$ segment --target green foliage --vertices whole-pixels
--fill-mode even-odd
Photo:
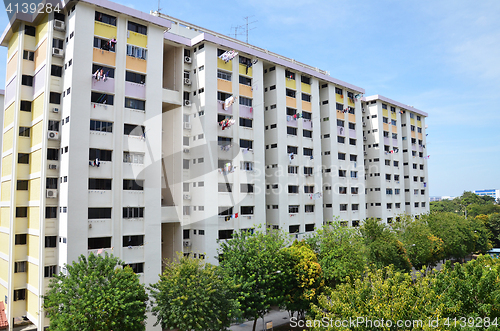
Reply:
[[[390,227],[378,220],[371,218],[366,220],[361,227],[360,230],[367,252],[368,262],[372,264],[377,268],[381,268],[393,264],[396,269],[403,271],[411,271],[412,266],[404,246],[402,242],[398,240],[394,231],[392,231]]]
[[[152,311],[157,318],[157,322],[165,329],[178,329],[182,331],[227,330],[232,320],[238,315],[238,303],[236,299],[235,287],[222,276],[220,269],[201,260],[179,256],[179,260],[168,263],[158,282],[150,286],[151,296],[154,300]]]
[[[434,201],[430,202],[430,211],[431,213],[436,212],[443,212],[462,213],[463,215],[463,211],[461,211],[461,207],[458,202],[459,201],[451,200],[442,200],[440,201]]]
[[[477,217],[484,216],[488,219],[484,221],[488,229],[491,231],[492,235],[491,239],[494,247],[500,247],[500,213],[494,213],[487,216],[485,215],[481,215]]]
[[[474,204],[467,206],[467,213],[468,217],[475,217],[482,214],[487,215],[493,214],[496,213],[500,213],[500,205],[488,204],[478,205],[480,204]]]
[[[358,229],[341,225],[337,220],[319,230],[311,237],[306,240],[318,255],[318,260],[321,266],[326,283],[332,287],[340,283],[345,282],[347,277],[351,279],[355,278],[363,273],[366,265],[366,250],[362,238]]]
[[[282,272],[288,271],[286,281],[288,283],[285,294],[285,299],[283,303],[283,307],[290,312],[298,312],[303,315],[309,308],[311,302],[315,302],[316,298],[324,283],[323,278],[323,273],[315,252],[311,248],[310,246],[303,241],[296,241],[289,247],[284,248],[281,252],[285,257],[285,265]]]
[[[91,253],[88,259],[82,254],[78,260],[67,266],[68,275],[66,276],[61,273],[53,278],[49,284],[49,289],[44,297],[43,309],[47,312],[50,319],[50,330],[86,330],[90,331],[99,330],[105,331],[116,330],[145,330],[146,308],[146,303],[148,299],[144,286],[139,281],[138,277],[130,267],[121,268],[122,263],[118,258],[106,255],[105,257]]]
[[[226,276],[232,280],[235,284],[239,284],[239,299],[243,317],[247,319],[254,319],[254,330],[258,318],[264,316],[272,306],[277,306],[283,304],[285,289],[287,285],[285,279],[291,276],[281,270],[286,257],[280,252],[286,246],[287,238],[283,232],[272,231],[267,234],[258,228],[255,232],[238,232],[233,235],[233,239],[220,243],[220,266]]]

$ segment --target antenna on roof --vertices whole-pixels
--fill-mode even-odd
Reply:
[[[160,0],[158,0],[158,7],[157,11],[159,14],[162,8],[160,8]]]
[[[249,18],[254,16],[256,15],[251,15],[253,16],[248,16],[243,18],[247,21],[244,25],[235,26],[231,26],[231,31],[229,35],[229,36],[239,40],[238,36],[245,36],[246,38],[246,43],[250,42],[249,41],[249,31],[253,30],[256,28],[255,27],[249,29],[249,25],[258,22],[258,21],[249,22]],[[243,32],[238,32],[238,30],[243,30]]]

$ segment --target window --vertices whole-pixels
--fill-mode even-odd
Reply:
[[[341,111],[343,111],[343,104],[337,103],[336,104],[336,110]]]
[[[355,211],[359,210],[359,204],[352,204],[351,208],[354,212]]]
[[[394,167],[399,167],[399,161],[394,161]]]
[[[228,81],[231,81],[232,79],[232,74],[230,73],[218,70],[217,73],[217,78]]]
[[[88,248],[89,250],[93,249],[110,248],[111,248],[111,237],[99,237],[95,238],[88,238]]]
[[[125,108],[129,108],[139,110],[145,110],[145,102],[146,101],[129,98],[126,97],[125,100]]]
[[[291,127],[287,127],[287,134],[291,135],[295,135],[296,137],[297,133],[297,128]]]
[[[107,51],[114,52],[115,52],[115,47],[116,43],[111,40],[99,38],[100,37],[94,37],[94,40],[93,47],[96,48]],[[69,66],[71,65],[70,63]]]
[[[346,204],[340,204],[340,211],[347,211],[347,209],[348,205]]]
[[[136,180],[130,179],[132,180],[124,179],[123,182],[123,189],[126,190],[143,190],[144,182],[144,180]]]
[[[310,186],[306,185],[304,187],[304,193],[314,193],[314,186]]]
[[[147,50],[143,48],[137,46],[127,45],[127,51],[126,55],[129,56],[145,60],[147,59]]]
[[[410,113],[410,118],[414,119],[413,118],[416,116],[412,113]]]
[[[20,262],[15,262],[14,265],[14,273],[23,273],[27,271],[27,261],[22,261]]]
[[[386,194],[388,195],[392,195],[393,193],[392,189],[388,188],[386,190]]]
[[[45,248],[55,248],[56,246],[57,240],[57,236],[45,236]]]
[[[89,184],[88,189],[91,190],[111,190],[112,179],[93,178],[89,178]]]
[[[28,127],[19,127],[19,136],[22,137],[30,137],[30,128]]]
[[[288,185],[288,193],[291,194],[298,194],[299,192],[299,186],[295,185]]]
[[[240,192],[245,193],[254,193],[254,184],[240,184]]]
[[[345,137],[339,136],[337,138],[338,143],[340,143],[344,144],[345,142]]]
[[[307,84],[307,85],[311,85],[311,78],[307,76],[301,75],[301,82]]]
[[[243,148],[253,149],[253,141],[250,140],[240,139],[240,147]]]
[[[387,117],[383,117],[383,123],[388,123],[388,118]]]
[[[22,75],[22,85],[27,86],[33,86],[33,76],[26,75]]]
[[[252,86],[252,80],[249,78],[243,76],[239,76],[239,83],[244,85],[251,86]]]
[[[303,133],[303,137],[310,138],[312,138],[312,131],[310,130],[305,130],[304,128]]]
[[[221,241],[222,240],[232,239],[233,233],[234,230],[219,230],[218,233],[218,237]]]
[[[55,149],[49,148],[47,150],[47,160],[53,160],[57,161],[58,159],[59,153],[59,149]]]
[[[110,219],[111,217],[111,208],[88,208],[88,219]]]
[[[27,234],[16,234],[15,237],[15,245],[26,245],[27,243]]]
[[[90,120],[90,130],[93,131],[108,132],[112,132],[113,123],[109,122],[99,121],[94,120]]]
[[[58,178],[54,178],[48,177],[46,179],[46,189],[57,189],[58,185]]]
[[[126,81],[135,83],[140,84],[145,84],[145,79],[147,77],[143,74],[126,71],[126,75],[125,79]]]
[[[311,95],[303,93],[302,94],[302,100],[307,102],[311,102]]]
[[[26,289],[16,289],[18,290],[14,290],[14,297],[13,301],[19,301],[26,300]]]
[[[48,130],[51,131],[59,131],[60,126],[60,122],[58,121],[49,120],[48,123]]]
[[[89,151],[89,160],[94,160],[98,159],[101,161],[107,161],[111,162],[112,160],[112,151],[110,150],[105,150],[90,148]]]
[[[134,273],[139,274],[144,272],[144,263],[130,263],[132,264],[127,264],[123,267],[130,267]]]
[[[251,119],[241,118],[240,116],[239,122],[240,126],[245,127],[252,128],[252,126],[253,120]]]
[[[338,170],[339,177],[346,177],[346,170]]]
[[[339,194],[347,194],[347,187],[339,187]]]
[[[144,126],[141,126],[129,124],[124,124],[124,135],[139,136],[139,137],[144,136],[145,128]]]
[[[128,30],[134,32],[145,35],[147,35],[147,27],[143,25],[129,21],[128,24]]]
[[[26,25],[25,26],[25,35],[32,36],[34,37],[36,34],[36,28],[32,26]]]
[[[109,15],[96,11],[95,14],[95,21],[98,21],[107,24],[111,25],[116,26],[116,17]]]
[[[63,49],[64,45],[64,40],[55,38],[53,38],[53,42],[52,47],[54,48]]]
[[[93,64],[92,69],[92,74],[98,73],[96,72],[102,70],[102,74],[106,76],[108,78],[114,78],[115,69],[110,67],[106,67],[101,65],[95,64]]]
[[[127,247],[140,246],[144,245],[144,235],[130,235],[128,236],[123,236],[123,247]]]
[[[358,172],[356,171],[352,171],[350,172],[351,178],[358,178]]]
[[[288,166],[288,173],[291,174],[298,174],[298,166]]]
[[[32,103],[33,102],[29,101],[22,100],[20,103],[20,110],[22,111],[31,112],[32,108]]]
[[[292,116],[296,114],[296,109],[290,108],[287,107],[286,110],[286,114],[290,116]]]
[[[123,210],[123,217],[124,219],[137,218],[143,218],[144,216],[144,207],[124,207]]]
[[[231,145],[232,139],[227,137],[220,137],[219,135],[218,140],[218,146],[227,146]]]
[[[232,192],[232,184],[230,183],[218,183],[218,192],[224,193],[228,193]]]
[[[356,139],[354,139],[350,138],[349,140],[349,144],[352,145],[356,145]]]
[[[57,207],[46,207],[45,216],[45,218],[57,218]]]
[[[34,52],[26,50],[24,50],[23,53],[23,59],[26,60],[30,61],[34,61]]]
[[[392,119],[391,120],[391,124],[395,126],[396,124],[397,126],[397,124],[396,120]]]
[[[288,70],[285,70],[285,76],[288,80],[289,79],[295,80],[295,73]]]
[[[50,92],[50,97],[49,102],[53,104],[60,104],[61,100],[61,94],[59,93],[54,92]]]
[[[143,153],[125,152],[123,154],[123,161],[124,163],[128,163],[143,164],[144,162],[144,155]]]
[[[18,153],[18,163],[21,164],[29,164],[29,154],[22,153]]]
[[[115,96],[97,92],[91,92],[91,102],[94,103],[102,104],[113,105],[114,103],[114,97]]]
[[[241,206],[240,212],[241,210],[241,215],[253,215],[254,213],[254,206]]]
[[[241,169],[247,171],[253,171],[253,162],[245,161],[244,160],[241,164]]]
[[[219,92],[218,90],[217,95],[217,100],[220,101],[224,101],[228,98],[232,96],[231,94],[223,92]]]
[[[312,158],[313,154],[313,149],[307,148],[303,148],[303,155],[306,156],[311,156]]]
[[[353,123],[349,122],[349,129],[354,130],[355,130],[355,126],[357,126]]]
[[[252,99],[244,97],[241,97],[240,95],[239,100],[239,104],[242,105],[250,107],[252,107]]]
[[[296,98],[296,91],[290,89],[286,89],[286,95],[287,97]]]
[[[303,171],[305,176],[309,175],[312,175],[313,173],[313,167],[304,167]]]
[[[314,211],[314,209],[315,205],[307,205],[303,206],[305,207],[304,209],[305,213],[313,213]]]

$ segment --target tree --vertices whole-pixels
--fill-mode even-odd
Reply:
[[[487,225],[492,234],[492,243],[494,247],[500,247],[500,213],[494,213],[489,215],[488,216],[488,220]]]
[[[324,284],[322,269],[317,260],[316,254],[305,241],[295,241],[291,246],[283,249],[281,253],[285,255],[285,265],[282,272],[287,272],[287,277],[285,281],[288,283],[285,294],[285,299],[282,306],[293,315],[295,311],[301,316],[305,316],[305,312],[309,310],[311,302],[315,302],[316,298]]]
[[[378,220],[371,218],[365,220],[360,229],[367,252],[368,258],[368,262],[373,264],[377,268],[381,268],[393,264],[397,270],[410,271],[412,266],[402,242],[398,240],[394,232],[385,224]]]
[[[493,236],[491,231],[487,226],[489,219],[487,216],[485,218],[481,218],[477,217],[472,219],[471,217],[468,221],[469,221],[471,225],[471,229],[473,232],[474,241],[474,245],[473,252],[476,253],[486,254],[490,250],[493,248],[491,240]]]
[[[123,263],[117,257],[109,256],[95,255],[91,253],[88,259],[83,255],[67,267],[68,275],[60,274],[50,280],[49,289],[44,297],[43,309],[47,312],[50,322],[50,330],[76,330],[93,331],[98,330],[102,331],[119,330],[145,330],[146,310],[146,303],[148,299],[144,285],[139,282],[139,278],[130,267],[122,268]]]
[[[450,200],[447,199],[439,201],[434,201],[430,202],[430,212],[451,212],[456,213],[460,212],[462,213],[464,212],[459,209],[461,208],[458,202],[458,200]]]
[[[307,241],[318,255],[318,261],[321,266],[326,284],[332,287],[340,283],[345,282],[347,277],[353,279],[364,272],[366,265],[366,250],[359,231],[357,228],[342,226],[339,221],[335,221],[316,232],[313,236],[307,239]]]
[[[225,275],[232,280],[235,284],[239,284],[239,300],[244,319],[254,319],[253,330],[255,330],[257,319],[262,317],[270,310],[271,306],[276,306],[282,304],[284,299],[285,274],[281,269],[284,264],[284,255],[280,252],[286,245],[286,237],[282,232],[272,231],[266,234],[259,228],[254,231],[235,232],[232,239],[220,243],[220,251],[219,261]]]
[[[152,311],[153,315],[158,317],[155,325],[160,323],[163,329],[178,329],[182,331],[226,330],[238,313],[238,303],[236,299],[235,287],[224,278],[218,268],[199,259],[179,256],[178,261],[169,262],[157,283],[150,285],[151,295],[154,300]]]

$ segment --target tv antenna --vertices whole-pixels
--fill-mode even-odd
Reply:
[[[162,8],[160,8],[160,0],[158,0],[158,7],[157,11],[159,14]]]
[[[246,38],[246,43],[250,42],[249,41],[249,31],[253,30],[257,27],[249,28],[249,25],[258,22],[258,21],[249,22],[249,18],[250,18],[256,15],[251,15],[253,16],[248,16],[244,17],[246,23],[242,25],[232,26],[230,36],[235,38],[236,39],[240,39],[237,37],[241,36],[245,36]]]

